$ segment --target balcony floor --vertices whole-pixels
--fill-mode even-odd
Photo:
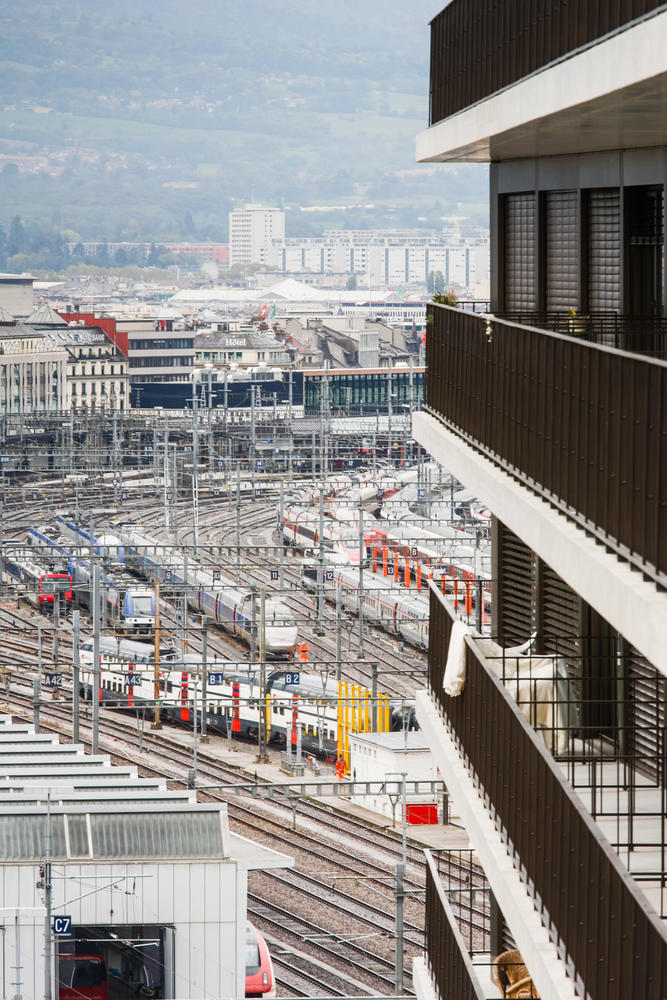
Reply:
[[[590,756],[585,761],[579,761],[573,758],[558,761],[564,777],[574,789],[582,803],[594,819],[628,871],[636,880],[653,908],[663,919],[667,917],[667,817],[665,813],[665,792],[648,777],[616,760],[600,758],[591,760]],[[630,788],[623,788],[624,779],[634,783]]]

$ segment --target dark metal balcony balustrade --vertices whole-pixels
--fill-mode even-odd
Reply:
[[[500,318],[512,323],[535,327],[620,350],[665,360],[667,356],[667,318],[662,316],[632,316],[611,312],[594,312],[583,314],[564,312],[504,312],[495,314]]]
[[[458,872],[454,878],[448,869],[446,856],[433,855],[427,850],[425,932],[427,961],[436,990],[441,998],[455,997],[459,1000],[483,1000],[484,996],[473,971],[472,955],[489,955],[489,897],[488,884],[482,873],[469,866],[470,882],[463,887],[460,881],[460,857],[452,867]]]
[[[428,308],[426,409],[457,435],[523,484],[540,495],[660,586],[667,586],[667,533],[664,529],[667,506],[667,362],[620,351],[584,340],[432,303]]]
[[[445,694],[443,682],[454,613],[432,587],[429,680],[432,697],[514,863],[517,872],[559,951],[580,995],[596,1000],[625,1000],[630,996],[642,996],[643,1000],[662,1000],[667,994],[667,931],[634,882],[648,880],[647,873],[630,874],[622,863],[623,851],[631,852],[623,842],[631,828],[628,815],[608,807],[613,798],[634,811],[636,822],[655,828],[659,870],[652,872],[654,897],[665,880],[663,810],[659,807],[653,815],[642,811],[641,791],[629,776],[630,770],[628,733],[607,733],[597,741],[576,740],[576,733],[568,733],[568,748],[559,761],[552,757],[541,734],[534,731],[514,697],[484,654],[486,639],[465,643],[466,677],[462,692],[455,698]],[[616,854],[585,802],[597,804],[608,829],[617,828],[619,842]],[[664,766],[664,717],[656,715],[656,760]],[[430,962],[441,961],[443,968],[433,972],[436,982],[447,981],[449,956],[436,948]],[[566,779],[579,755],[578,774],[589,773],[588,786],[573,788]],[[659,801],[665,787],[662,777],[646,793]],[[640,856],[648,847],[638,839],[631,847]],[[615,769],[615,786],[605,768],[607,759]],[[611,750],[605,759],[604,740]],[[655,696],[664,701],[664,692]]]
[[[430,121],[432,125],[483,99],[581,48],[586,47],[640,19],[664,9],[666,5],[658,0],[605,0],[599,3],[588,0],[453,0],[431,21]]]

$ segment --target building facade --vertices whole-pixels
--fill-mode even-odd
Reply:
[[[261,263],[263,254],[272,246],[272,241],[282,239],[285,234],[285,213],[279,210],[249,203],[244,209],[238,209],[229,213],[229,263],[232,267],[237,264]]]
[[[30,326],[18,323],[4,310],[0,310],[0,414],[25,414],[66,412],[70,405],[70,398],[67,368],[68,355],[64,347],[49,340],[45,333]]]
[[[427,893],[427,960],[414,966],[418,997],[577,996],[600,1000],[667,996],[665,753],[667,646],[667,481],[667,327],[665,319],[664,194],[667,181],[667,55],[667,4],[646,0],[599,5],[561,0],[454,0],[431,23],[431,126],[418,137],[418,159],[427,162],[490,162],[491,306],[483,317],[437,304],[428,310],[426,408],[414,417],[415,438],[468,488],[485,499],[493,515],[493,603],[490,635],[456,627],[454,610],[432,591],[428,690],[417,695],[417,715],[479,859],[476,874],[487,931],[482,944],[465,945],[453,888],[430,857]],[[448,665],[461,661],[467,670],[460,694],[448,684]],[[491,980],[508,986],[516,975],[526,993],[499,993]]]

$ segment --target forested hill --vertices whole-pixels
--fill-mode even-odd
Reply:
[[[393,0],[337,0],[329,5],[306,0],[189,0],[23,0],[1,20],[0,223],[6,226],[13,215],[47,216],[77,230],[85,238],[225,238],[228,208],[251,199],[283,206],[353,205],[347,211],[304,213],[292,208],[288,217],[289,235],[305,235],[326,225],[416,225],[419,215],[484,213],[484,171],[480,168],[428,168],[414,164],[414,136],[427,123],[429,20],[438,10],[438,0],[417,0],[410,5]]]

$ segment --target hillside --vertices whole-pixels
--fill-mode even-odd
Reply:
[[[225,238],[229,208],[252,198],[287,208],[289,235],[308,235],[327,225],[409,225],[444,214],[484,215],[486,195],[484,168],[420,167],[414,163],[414,134],[427,123],[429,18],[437,11],[438,2],[419,0],[409,8],[395,0],[342,1],[315,9],[307,0],[246,1],[194,0],[186,5],[174,0],[117,0],[113,5],[97,0],[25,0],[2,20],[0,75],[3,97],[0,124],[0,224],[6,228],[14,215],[60,223],[87,238]],[[337,210],[302,212],[297,206],[335,206]]]

